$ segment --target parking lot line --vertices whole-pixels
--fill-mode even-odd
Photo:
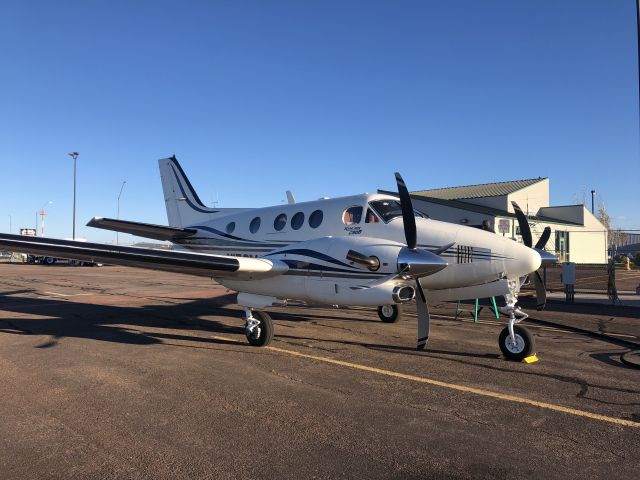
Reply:
[[[612,417],[563,406],[529,399],[522,397],[442,381],[428,378],[364,365],[321,356],[313,355],[272,346],[267,346],[266,349],[287,355],[313,360],[325,363],[381,375],[440,387],[481,396],[532,406],[539,408],[606,422],[612,424],[636,428],[640,428],[640,422]],[[227,337],[213,336],[214,339],[233,342],[234,339]]]

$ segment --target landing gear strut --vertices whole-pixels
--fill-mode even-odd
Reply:
[[[272,319],[266,312],[260,311],[255,311],[250,308],[246,307],[244,315],[245,321],[245,334],[248,341],[251,345],[260,347],[268,345],[273,338],[274,330]]]

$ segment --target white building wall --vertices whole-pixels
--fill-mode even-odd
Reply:
[[[511,202],[515,201],[525,213],[535,215],[540,208],[547,207],[549,206],[549,179],[545,178],[536,183],[508,195],[507,200],[502,208],[504,210],[514,213],[514,210]]]

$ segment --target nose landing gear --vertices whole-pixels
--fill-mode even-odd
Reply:
[[[499,336],[499,347],[505,357],[510,360],[521,361],[535,353],[535,339],[527,329],[517,324],[529,317],[516,305],[519,292],[523,279],[510,279],[508,282],[510,292],[505,297],[506,306],[499,308],[500,312],[508,316],[509,318],[507,326],[501,332]]]
[[[535,339],[525,327],[519,326],[516,324],[529,317],[526,313],[522,312],[519,308],[513,305],[507,305],[499,310],[509,316],[508,325],[501,332],[499,338],[499,346],[505,357],[511,360],[520,361],[529,356],[535,354]]]

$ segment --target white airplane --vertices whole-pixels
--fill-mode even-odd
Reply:
[[[171,251],[5,234],[0,234],[0,246],[14,251],[175,272],[213,278],[222,285],[238,292],[237,303],[244,308],[245,334],[250,345],[265,346],[272,340],[274,330],[271,318],[263,309],[273,306],[284,306],[291,301],[302,301],[310,305],[341,306],[376,306],[382,321],[395,322],[400,316],[404,304],[415,300],[418,314],[418,350],[424,349],[430,334],[429,301],[448,301],[505,296],[506,306],[501,309],[509,318],[507,326],[500,334],[499,345],[505,356],[511,359],[521,359],[535,352],[534,340],[527,330],[516,324],[527,317],[516,305],[520,287],[533,271],[540,308],[545,304],[545,291],[538,270],[543,262],[555,262],[555,258],[543,250],[550,233],[546,230],[534,248],[527,219],[515,204],[524,244],[475,228],[433,220],[412,208],[411,199],[402,177],[396,172],[398,197],[381,194],[367,194],[297,203],[288,195],[290,204],[254,209],[209,208],[202,203],[174,155],[159,162],[169,226],[164,226],[105,218],[93,218],[87,225],[154,239],[171,241],[177,249]]]

